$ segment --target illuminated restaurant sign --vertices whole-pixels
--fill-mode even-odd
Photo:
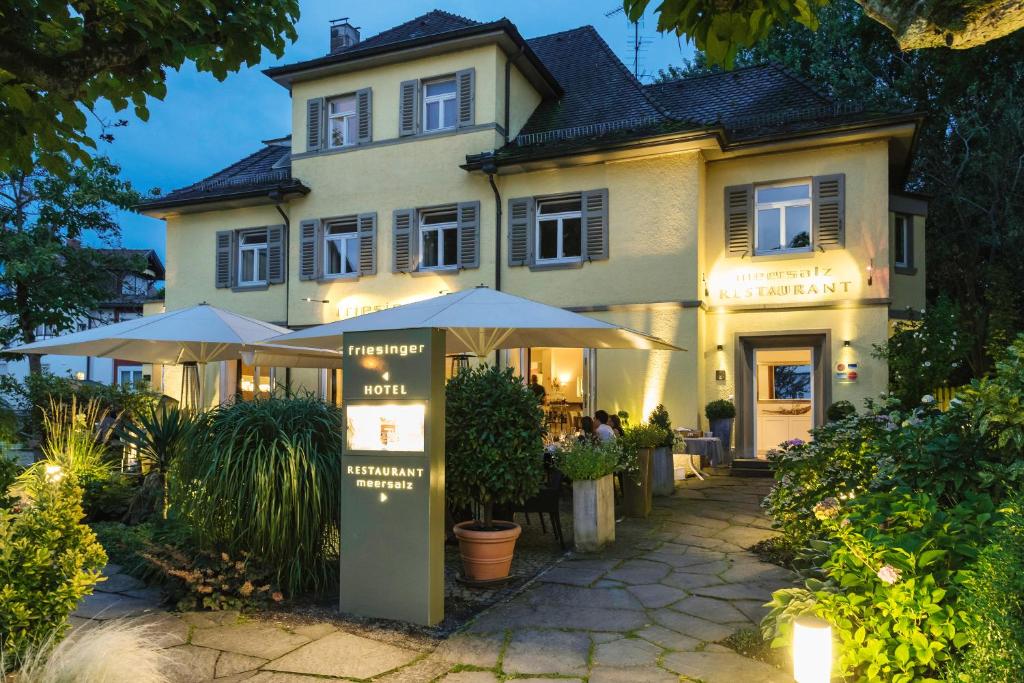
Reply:
[[[746,300],[788,298],[823,298],[853,294],[854,281],[846,276],[836,273],[832,266],[814,266],[805,268],[763,269],[746,269],[731,271],[715,279],[715,293],[721,302],[742,302]]]
[[[444,331],[429,329],[345,333],[342,390],[346,431],[342,458],[341,563],[341,610],[364,616],[393,619],[429,625],[443,620],[444,476]]]

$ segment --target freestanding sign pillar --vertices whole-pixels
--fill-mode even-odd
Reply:
[[[343,395],[346,429],[342,466],[340,537],[340,609],[345,612],[428,625],[439,623],[444,617],[444,367],[445,331],[433,329],[400,330],[344,334]]]

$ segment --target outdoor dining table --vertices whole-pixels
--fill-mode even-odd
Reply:
[[[701,465],[715,467],[730,465],[731,460],[727,455],[720,440],[716,437],[684,437],[685,447],[685,452],[687,453],[701,456]]]

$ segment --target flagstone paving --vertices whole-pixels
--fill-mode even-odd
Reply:
[[[772,591],[790,584],[794,577],[786,570],[762,562],[746,548],[774,534],[758,506],[771,481],[725,477],[681,483],[673,496],[655,499],[655,508],[648,520],[625,520],[617,525],[617,543],[599,554],[570,555],[527,585],[518,595],[487,610],[462,629],[443,640],[398,627],[344,621],[308,623],[282,617],[273,621],[250,619],[233,612],[171,614],[157,608],[154,596],[113,566],[108,568],[108,581],[80,606],[72,620],[77,630],[101,620],[128,615],[150,622],[168,654],[170,679],[183,682],[313,683],[331,681],[482,683],[571,680],[601,683],[702,681],[706,683],[780,682],[793,680],[787,674],[725,648],[720,642],[741,628],[756,628]]]

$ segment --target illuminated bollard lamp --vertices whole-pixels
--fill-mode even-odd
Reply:
[[[832,665],[832,630],[829,623],[817,617],[808,615],[797,618],[793,623],[793,675],[796,683],[829,683]]]

